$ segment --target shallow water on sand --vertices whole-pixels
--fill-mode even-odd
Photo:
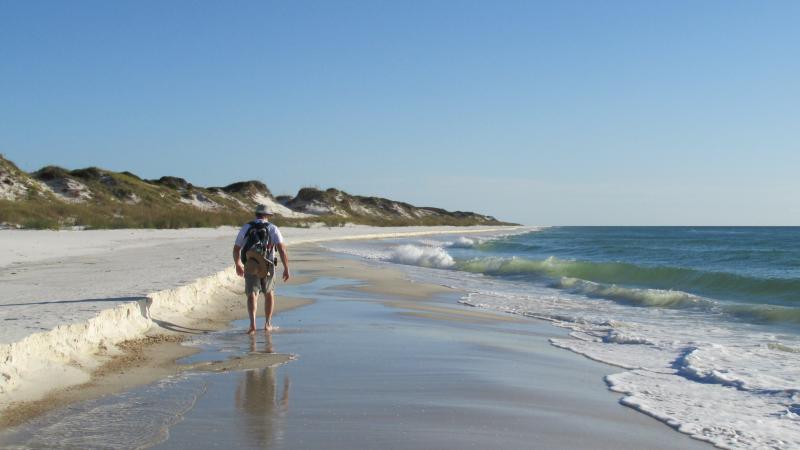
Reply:
[[[200,336],[196,342],[204,351],[183,362],[216,360],[258,352],[290,353],[296,358],[283,365],[247,371],[187,374],[104,399],[80,403],[46,415],[17,431],[16,440],[1,442],[25,448],[286,448],[532,448],[709,448],[618,404],[601,380],[608,368],[550,346],[546,338],[566,333],[532,320],[514,323],[487,320],[467,322],[420,317],[381,303],[371,295],[338,288],[345,280],[319,279],[310,284],[283,288],[281,293],[317,300],[313,305],[283,313],[275,318],[280,328],[272,334],[259,333],[252,338],[243,334],[247,323],[238,320],[231,330]],[[437,306],[463,310],[454,295],[438,299]]]
[[[533,322],[514,324],[490,321],[470,323],[419,318],[375,302],[368,295],[329,288],[337,281],[328,279],[298,289],[291,295],[316,298],[316,304],[280,315],[277,321],[281,328],[270,336],[259,333],[252,344],[247,338],[239,338],[239,347],[255,346],[255,350],[295,354],[296,359],[279,367],[219,376],[182,422],[170,429],[170,438],[157,448],[231,447],[236,448],[485,448],[529,448],[533,445],[551,448],[642,448],[667,438],[677,448],[707,447],[618,405],[602,383],[603,367],[548,346],[545,336],[553,336],[553,328]],[[455,300],[449,297],[439,306],[450,307]],[[236,346],[233,339],[225,345]]]

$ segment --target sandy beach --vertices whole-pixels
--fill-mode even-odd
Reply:
[[[488,448],[710,448],[618,403],[619,395],[608,391],[602,379],[614,369],[549,345],[548,339],[567,334],[540,321],[483,311],[458,304],[462,293],[449,287],[409,282],[402,272],[335,255],[317,246],[313,242],[367,237],[453,232],[449,229],[361,230],[288,230],[294,280],[278,287],[278,332],[250,339],[243,334],[245,312],[241,283],[228,269],[232,230],[219,229],[200,238],[163,232],[150,232],[156,243],[123,237],[125,232],[102,232],[92,246],[76,246],[47,260],[23,254],[2,266],[2,319],[15,325],[3,330],[6,378],[2,393],[3,417],[0,444],[36,448],[68,443],[75,448],[111,447],[208,448],[218,446],[242,448]],[[127,418],[128,428],[85,431],[100,405]],[[171,399],[159,423],[143,420],[153,415],[130,404],[130,398]],[[13,247],[11,235],[5,235],[2,246]],[[62,371],[57,383],[52,383],[54,370]],[[459,229],[457,233],[498,231]]]
[[[33,230],[0,230],[0,320],[3,324],[0,332],[0,411],[6,410],[10,405],[40,400],[48,393],[92,382],[94,373],[110,360],[123,354],[116,344],[167,334],[187,332],[193,329],[218,329],[240,314],[238,299],[243,289],[232,268],[230,250],[237,230],[230,226],[216,229],[59,231]],[[494,229],[487,227],[417,227],[383,228],[349,226],[333,228],[287,228],[284,233],[293,245],[326,241],[447,233],[484,232]],[[300,272],[293,282],[304,281]]]
[[[169,449],[658,449],[800,450],[800,182],[798,61],[800,2],[561,2],[555,1],[223,2],[6,1],[0,10],[0,354],[0,450]]]

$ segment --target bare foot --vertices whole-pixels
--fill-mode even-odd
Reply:
[[[256,331],[257,330],[253,327],[250,327],[246,333],[246,334],[250,335],[254,335]]]
[[[270,332],[277,329],[279,327],[269,324],[265,324],[264,331],[266,332]]]

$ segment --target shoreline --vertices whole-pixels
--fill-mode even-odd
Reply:
[[[650,418],[618,404],[619,396],[605,389],[600,373],[611,373],[606,366],[551,346],[547,341],[549,337],[566,334],[543,321],[480,310],[459,304],[453,300],[461,294],[459,290],[448,287],[421,283],[409,283],[404,273],[400,270],[376,266],[364,261],[359,261],[341,257],[316,245],[304,245],[293,249],[294,261],[303,265],[294,284],[278,286],[278,305],[282,314],[276,317],[282,330],[272,336],[279,353],[267,355],[268,359],[256,362],[252,366],[239,368],[257,368],[276,367],[289,359],[280,341],[293,336],[303,337],[314,328],[298,334],[291,324],[284,326],[285,317],[292,314],[286,307],[297,298],[323,296],[322,302],[301,302],[296,305],[308,307],[296,311],[294,315],[301,318],[302,326],[306,328],[306,312],[325,307],[347,315],[343,308],[356,312],[366,309],[386,318],[412,324],[417,328],[421,322],[426,333],[433,333],[428,339],[435,336],[444,337],[446,341],[463,340],[478,349],[482,348],[481,340],[489,336],[490,356],[498,363],[517,365],[522,363],[531,364],[531,360],[518,360],[528,354],[536,359],[544,358],[545,364],[538,369],[539,363],[534,363],[533,370],[544,370],[543,374],[551,374],[553,362],[559,361],[558,377],[572,378],[579,375],[581,379],[591,380],[591,386],[577,386],[563,392],[564,386],[556,387],[555,393],[525,394],[530,396],[525,408],[534,418],[542,414],[541,408],[548,410],[554,408],[561,414],[569,412],[590,421],[597,421],[596,415],[604,416],[608,414],[595,411],[598,405],[613,412],[614,419],[604,418],[600,422],[610,421],[614,426],[634,433],[638,442],[658,443],[665,435],[675,440],[674,448],[698,448],[708,448],[703,444],[693,440]],[[196,354],[197,348],[186,347],[176,342],[154,343],[140,347],[144,352],[153,355],[167,356],[165,376],[177,373],[181,366],[175,362],[178,358]],[[169,436],[174,436],[162,444],[166,448],[187,447],[190,442],[198,442],[195,434],[202,431],[192,427],[193,414],[204,414],[203,406],[197,406],[186,412],[186,416],[170,429]],[[337,361],[341,358],[334,353],[327,353],[318,347],[321,343],[309,343],[297,350],[289,348],[288,353],[300,352],[299,359],[281,367],[276,370],[291,370],[305,363],[331,364],[325,362],[326,358]],[[533,336],[538,344],[532,349],[524,349],[510,342],[494,348],[496,339],[490,336],[508,327],[521,330],[512,332],[512,336]],[[45,413],[62,406],[106,394],[90,388],[74,390],[83,393],[84,398],[63,399],[47,404],[39,413]],[[386,321],[375,316],[373,320],[378,328],[367,333],[379,341],[389,339],[388,335],[394,327],[390,325],[377,325]],[[332,374],[339,373],[347,378],[351,376],[346,374],[353,370],[360,374],[360,369],[350,368],[350,363],[331,365]],[[108,382],[119,392],[130,390],[137,385],[123,386],[116,374],[109,372]],[[616,437],[609,435],[609,431],[597,429],[596,433],[602,435],[603,448],[613,448],[610,443],[616,442]],[[227,379],[244,376],[238,374],[259,373],[259,371],[241,372],[236,370],[215,375]],[[133,373],[137,370],[135,359],[132,364],[128,361],[113,369]],[[243,301],[239,301],[238,310],[228,312],[233,315],[226,318],[244,317]],[[482,419],[498,420],[493,412],[494,406],[481,414]],[[342,305],[327,300],[327,296],[348,298]],[[392,390],[385,393],[390,402],[399,393],[406,399],[406,394]],[[209,326],[183,324],[185,330],[190,328],[210,330]],[[383,373],[384,382],[391,383],[395,372]],[[234,322],[219,320],[223,328],[237,327]],[[462,383],[456,378],[448,389],[461,389]],[[324,280],[345,280],[325,288]],[[170,347],[182,350],[182,356],[168,353]],[[500,393],[512,387],[504,382],[493,389],[502,388]],[[561,424],[559,433],[570,434],[569,427]],[[570,438],[561,443],[553,448],[572,448],[563,442],[570,442]],[[576,399],[589,397],[592,401],[587,405]],[[228,332],[228,339],[237,342],[242,340]],[[395,375],[405,379],[404,371],[414,370],[412,366]],[[330,342],[329,332],[323,332],[323,342]],[[422,374],[431,371],[423,361]],[[493,363],[483,368],[478,366],[473,369],[491,370]],[[322,314],[326,320],[337,320],[328,314]],[[360,353],[356,347],[343,351]],[[450,358],[459,356],[461,351],[449,354]],[[508,401],[503,394],[496,401]],[[587,371],[598,376],[586,378]],[[437,358],[422,360],[436,363]],[[481,391],[467,391],[473,396]],[[328,356],[310,353],[321,351]],[[188,437],[183,432],[187,429],[191,430]],[[541,426],[531,423],[534,430]],[[315,288],[321,281],[324,286]],[[138,368],[148,366],[146,362]],[[570,374],[577,368],[577,373]],[[290,296],[282,293],[288,291]]]
[[[20,340],[0,344],[0,374],[0,424],[20,422],[6,417],[13,411],[41,411],[46,408],[30,406],[52,394],[71,398],[73,388],[93,383],[93,373],[126,353],[118,347],[121,343],[151,337],[153,333],[165,335],[161,331],[178,330],[201,323],[203,318],[228,313],[236,308],[229,300],[218,301],[241,289],[239,281],[229,263],[224,262],[226,268],[213,274],[176,287],[135,297],[120,297],[114,307],[106,308],[104,303],[99,303],[98,312],[89,311],[90,317],[87,321],[58,326],[48,331],[30,334]],[[519,230],[519,227],[488,228],[484,227],[417,227],[413,230],[375,229],[368,227],[349,227],[342,230],[291,230],[290,235],[298,233],[296,238],[289,237],[291,247],[336,240],[387,238],[457,233],[491,233]],[[31,257],[28,263],[4,265],[0,269],[13,276],[22,266],[29,278],[35,280],[54,267],[68,273],[64,281],[75,281],[74,270],[63,270],[63,261],[31,268],[32,263],[41,261]],[[0,247],[29,251],[41,259],[36,246],[26,247],[31,238],[45,234],[52,237],[64,232],[44,232],[7,230],[0,233],[26,234],[28,239],[2,240]],[[131,255],[140,256],[143,248],[148,250],[147,257],[151,257],[154,251],[169,254],[169,240],[158,239],[145,245],[134,238],[129,241]],[[105,242],[86,243],[84,251],[101,252],[110,245],[119,245],[119,236],[130,235],[132,230],[119,230],[119,232],[95,233],[104,236]],[[202,230],[211,234],[217,247],[230,247],[231,230]],[[91,269],[76,267],[87,280],[93,279]],[[34,290],[34,285],[21,283],[12,293],[23,292],[27,286]],[[95,263],[78,257],[73,259],[73,265]],[[159,235],[159,230],[144,230],[147,236]],[[87,231],[65,232],[82,238]],[[115,254],[134,259],[122,250]],[[165,230],[167,235],[187,230]],[[218,264],[228,259],[229,248]],[[33,301],[31,308],[47,302]],[[56,295],[53,291],[44,290],[44,295]],[[79,282],[75,289],[80,291],[84,288]],[[75,301],[67,300],[63,304],[73,305]],[[188,318],[190,322],[175,326]],[[202,247],[207,252],[211,244]],[[58,317],[58,322],[63,323],[63,317]],[[7,297],[0,304],[8,303]],[[174,248],[186,249],[174,244]],[[105,289],[100,282],[99,290]],[[303,282],[301,277],[294,282]],[[67,250],[75,250],[68,245]]]
[[[568,334],[545,321],[472,308],[456,302],[465,292],[440,285],[409,282],[402,271],[348,258],[311,246],[295,251],[313,282],[285,289],[294,295],[316,298],[316,303],[277,318],[281,329],[268,340],[275,351],[299,355],[297,359],[266,372],[224,373],[211,391],[170,430],[170,439],[155,448],[189,448],[208,439],[237,448],[262,448],[280,438],[279,448],[323,448],[361,448],[382,445],[394,448],[462,448],[468,444],[477,447],[524,448],[540,441],[555,449],[586,447],[606,449],[630,448],[707,449],[709,444],[690,438],[653,419],[619,403],[619,395],[608,390],[603,377],[616,369],[550,345],[550,337],[564,337]],[[285,410],[230,410],[230,396],[238,397],[243,382],[247,386],[254,379],[267,383],[266,392],[278,393],[281,379],[293,387],[284,394]],[[224,436],[204,436],[200,427],[211,417],[229,418],[218,429]],[[240,435],[242,423],[270,423],[268,433],[259,426],[244,433],[253,435],[254,442]],[[239,340],[224,339],[225,348]],[[395,288],[399,281],[406,286],[402,291]]]

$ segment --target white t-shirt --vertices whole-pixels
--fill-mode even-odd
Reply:
[[[270,224],[267,231],[269,232],[271,245],[268,251],[267,259],[272,260],[274,257],[274,247],[275,245],[284,243],[283,238],[278,228],[274,224]],[[251,225],[247,222],[240,230],[235,241],[235,246],[243,247],[245,243],[246,235]],[[253,222],[264,223],[270,223],[265,219],[257,219]]]

